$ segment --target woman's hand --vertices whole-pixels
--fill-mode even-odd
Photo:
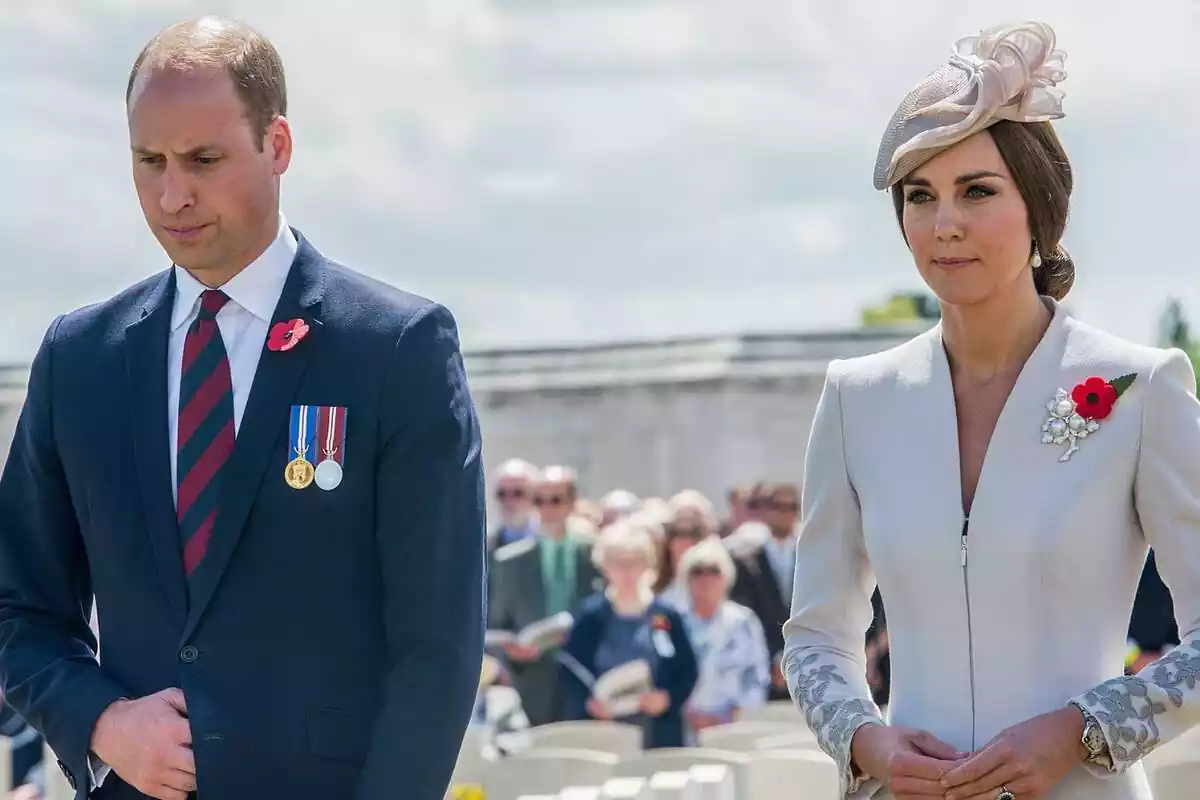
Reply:
[[[1035,717],[1002,731],[981,750],[942,777],[946,800],[993,800],[1003,786],[1017,797],[1027,800],[1044,796],[1074,767],[1082,762],[1081,741],[1084,724],[1082,713],[1077,709],[1070,707]]]
[[[655,717],[661,716],[668,708],[670,704],[670,698],[667,692],[662,690],[657,690],[650,692],[644,693],[639,696],[639,706],[642,711],[650,716]]]
[[[724,724],[722,718],[717,715],[694,711],[689,709],[685,714],[690,726],[694,731],[698,731]]]
[[[892,792],[896,800],[907,800],[911,798],[946,797],[941,778],[969,756],[925,731],[871,723],[860,727],[854,734],[851,744],[852,760],[862,772],[883,782]]]
[[[594,697],[590,697],[586,704],[586,709],[588,713],[592,718],[600,720],[612,720],[612,715],[606,704]]]

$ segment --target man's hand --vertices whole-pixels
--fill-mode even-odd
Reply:
[[[514,663],[530,663],[537,660],[541,656],[541,652],[535,645],[527,645],[514,642],[504,645],[504,650],[509,660]]]
[[[981,750],[942,777],[946,800],[992,800],[1003,785],[1017,797],[1043,797],[1072,769],[1082,762],[1081,739],[1084,727],[1083,714],[1073,706],[1038,716],[1002,731]]]
[[[90,749],[123,780],[142,793],[159,800],[186,800],[187,793],[197,789],[193,752],[191,748],[191,733],[184,696],[181,690],[172,688],[137,700],[118,700],[103,711],[98,719],[92,734]]]
[[[914,729],[873,724],[861,726],[855,733],[851,743],[852,760],[862,772],[881,781],[890,788],[896,800],[927,797],[943,798],[946,794],[941,778],[969,755],[938,739],[930,733]]]

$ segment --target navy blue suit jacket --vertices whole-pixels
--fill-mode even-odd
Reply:
[[[647,612],[651,618],[658,617],[664,619],[674,652],[669,658],[655,654],[651,659],[651,674],[655,688],[667,691],[671,703],[665,713],[651,721],[644,740],[645,748],[680,747],[684,745],[684,726],[683,709],[698,679],[698,664],[682,618],[674,609],[655,599]],[[609,623],[615,616],[615,609],[602,591],[588,598],[581,606],[563,650],[596,678],[595,656]],[[560,668],[566,704],[565,718],[578,720],[589,719],[586,704],[591,695],[590,689],[565,665]]]
[[[485,523],[479,432],[451,314],[435,303],[377,283],[325,259],[298,233],[300,246],[272,322],[303,318],[312,330],[293,350],[263,352],[221,491],[220,512],[206,557],[186,588],[170,481],[167,394],[168,327],[175,288],[173,270],[157,274],[106,302],[56,319],[33,362],[26,401],[0,484],[0,680],[7,701],[44,735],[82,799],[86,787],[89,740],[96,718],[112,701],[180,686],[188,703],[200,797],[224,800],[367,798],[442,800],[472,708],[484,649]],[[284,479],[292,404],[347,407],[345,479],[334,491],[290,489]],[[119,799],[141,797],[113,773],[94,796]],[[100,629],[99,663],[87,621],[94,593]]]

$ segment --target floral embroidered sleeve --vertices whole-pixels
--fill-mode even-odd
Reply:
[[[876,584],[864,547],[858,501],[848,473],[843,444],[842,417],[836,361],[831,364],[808,442],[802,504],[802,529],[798,538],[791,618],[784,625],[785,644],[783,666],[791,694],[815,734],[820,747],[837,763],[843,797],[869,798],[880,789],[880,781],[861,774],[851,763],[850,745],[856,729],[867,723],[884,724],[866,681],[865,634],[873,617],[871,598]]]
[[[1196,380],[1191,362],[1182,351],[1172,350],[1150,375],[1143,389],[1147,396],[1143,404],[1142,439],[1134,490],[1137,517],[1149,545],[1155,549],[1158,568],[1172,595],[1182,643],[1136,675],[1113,678],[1070,700],[1097,719],[1106,739],[1111,766],[1087,765],[1090,772],[1102,776],[1122,773],[1153,750],[1200,723],[1200,405],[1196,398]]]

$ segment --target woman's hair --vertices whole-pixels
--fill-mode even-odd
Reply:
[[[592,548],[592,559],[597,568],[603,570],[605,566],[614,556],[635,555],[643,557],[648,568],[653,568],[656,562],[657,550],[654,538],[648,526],[637,521],[625,518],[616,521],[602,529]]]
[[[671,514],[670,520],[663,527],[664,534],[658,544],[658,570],[653,587],[656,594],[663,592],[675,581],[676,571],[670,557],[670,544],[684,529],[697,528],[699,540],[717,533],[718,523],[715,507],[703,494],[696,490],[684,489],[673,496],[667,501]],[[696,518],[696,526],[685,522],[690,517]]]
[[[674,524],[682,517],[690,514],[699,517],[702,526],[706,533],[715,533],[719,525],[716,510],[712,502],[702,493],[693,489],[684,489],[674,495],[667,501],[671,516],[668,524]]]
[[[1028,211],[1028,224],[1042,264],[1034,269],[1033,276],[1038,293],[1061,301],[1074,284],[1075,268],[1072,260],[1060,243],[1069,216],[1069,201],[1073,186],[1073,172],[1066,153],[1050,122],[1019,123],[1002,119],[987,129],[1012,175]],[[903,233],[904,188],[901,180],[892,187],[893,204]]]
[[[736,576],[734,563],[725,546],[720,540],[714,537],[710,537],[698,543],[685,552],[681,558],[679,566],[681,575],[689,576],[692,570],[699,568],[715,568],[719,570],[725,581],[727,593],[732,586]]]

